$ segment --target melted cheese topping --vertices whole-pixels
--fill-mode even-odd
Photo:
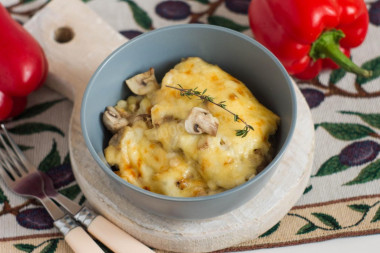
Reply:
[[[256,175],[272,159],[271,145],[267,138],[276,132],[279,121],[279,117],[259,103],[244,84],[218,67],[210,64],[197,57],[191,57],[180,62],[164,76],[160,89],[143,96],[131,96],[125,101],[120,101],[115,108],[136,114],[150,114],[151,120],[137,120],[114,135],[105,151],[105,158],[111,166],[116,166],[119,170],[115,172],[121,177],[132,184],[151,191],[169,196],[190,197],[214,194],[238,186]],[[193,107],[200,107],[209,111],[220,122],[216,137],[205,134],[195,135],[187,133],[184,127],[184,122]],[[219,107],[210,103],[205,103],[196,97],[189,98],[181,96],[179,91],[168,87],[166,85],[177,87],[179,83],[185,89],[197,88],[200,92],[207,89],[206,94],[212,96],[216,102],[225,101],[226,108],[235,113],[255,129],[243,138],[236,136],[235,130],[244,129],[244,123],[234,121],[234,116]]]

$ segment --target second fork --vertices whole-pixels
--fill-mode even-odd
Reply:
[[[7,143],[0,133],[0,142],[3,146],[4,150],[0,149],[0,174],[7,186],[15,193],[23,196],[35,198],[39,200],[54,220],[54,224],[64,236],[65,240],[73,250],[74,252],[81,253],[93,252],[98,253],[103,253],[103,251],[95,242],[69,215],[64,213],[44,192],[44,182],[41,176],[41,172],[36,169],[30,171],[26,169],[17,154],[14,150],[18,148],[10,138],[3,125],[1,125],[7,138]]]
[[[55,190],[51,178],[44,173],[39,171],[25,156],[17,146],[9,135],[4,125],[0,124],[5,136],[13,149],[13,152],[8,152],[13,157],[15,157],[18,167],[29,173],[35,172],[39,174],[43,182],[44,188],[43,187],[45,197],[49,197],[55,200],[64,208],[78,221],[87,228],[87,231],[109,248],[116,253],[155,253],[151,249],[122,230],[101,215],[96,213],[86,206],[81,206],[62,195]]]

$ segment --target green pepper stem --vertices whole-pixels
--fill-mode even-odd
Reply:
[[[361,68],[354,63],[340,50],[339,45],[339,40],[346,36],[344,34],[341,30],[328,30],[321,34],[319,38],[313,43],[309,54],[314,60],[328,58],[332,60],[338,65],[345,70],[367,78],[372,76],[372,71]]]

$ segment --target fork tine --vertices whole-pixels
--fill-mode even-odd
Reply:
[[[34,165],[27,159],[23,153],[16,144],[12,138],[9,134],[4,124],[0,125],[4,132],[5,136],[10,144],[12,148],[12,149],[6,144],[4,139],[2,138],[1,137],[3,144],[4,145],[9,154],[13,154],[19,159],[15,159],[15,158],[11,156],[12,161],[19,166],[15,166],[17,167],[22,167],[26,173],[29,169],[31,171],[35,171],[36,170]],[[22,173],[23,174],[24,173],[20,171],[20,173]]]
[[[4,152],[1,149],[0,152],[0,164],[2,168],[1,170],[0,168],[0,174],[3,179],[7,185],[11,187],[12,186],[14,182],[11,177],[11,175],[14,179],[15,177],[9,169],[10,165],[6,159]]]
[[[15,166],[15,165],[10,159],[8,154],[7,156],[7,152],[0,150],[0,161],[2,165],[4,170],[6,170],[6,173],[12,177],[13,179],[17,179],[17,177],[21,177],[23,176],[19,169]],[[0,137],[1,139],[1,135]]]
[[[18,161],[15,157],[15,153],[14,152],[9,146],[6,142],[2,135],[0,133],[0,141],[1,143],[4,147],[7,154],[6,156],[4,152],[2,155],[2,159],[7,163],[8,170],[10,168],[15,171],[17,175],[21,176],[21,173],[19,169],[17,168],[20,168],[20,165]],[[11,166],[12,165],[14,166]],[[22,165],[21,166],[22,168]]]
[[[8,187],[13,188],[14,181],[11,178],[6,172],[4,169],[0,169],[0,174],[3,179],[5,183]]]

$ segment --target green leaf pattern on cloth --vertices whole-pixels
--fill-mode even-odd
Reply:
[[[346,141],[359,139],[376,134],[373,130],[366,126],[360,124],[346,123],[330,123],[325,122],[317,124],[316,123],[316,128],[321,127],[325,129],[334,137],[341,140],[348,140]]]
[[[380,179],[380,159],[370,164],[361,170],[361,171],[358,176],[351,181],[345,184],[347,185],[360,184],[373,181],[374,180]]]
[[[361,204],[353,204],[346,206],[354,212],[358,212],[358,213],[362,214],[360,218],[355,221],[353,219],[353,224],[349,224],[345,226],[341,226],[334,216],[324,213],[311,213],[311,215],[315,217],[320,224],[317,224],[317,222],[312,222],[311,218],[290,212],[287,216],[295,217],[306,222],[306,224],[299,228],[296,234],[299,235],[310,233],[317,230],[328,231],[332,231],[336,230],[338,231],[351,228],[359,225],[364,222],[369,212],[373,209],[378,208],[375,214],[371,219],[371,223],[378,222],[380,219],[380,206],[379,208],[380,200],[371,205]]]
[[[13,119],[13,121],[31,118],[40,114],[44,112],[53,106],[57,103],[61,102],[62,101],[66,99],[56,99],[58,100],[49,101],[44,103],[38,104],[34,106],[28,108],[23,112],[19,115]]]
[[[8,202],[9,201],[7,197],[4,193],[4,192],[0,187],[0,204],[2,204],[7,201]]]
[[[61,239],[50,239],[45,241],[40,244],[36,245],[28,244],[15,244],[14,247],[19,250],[24,252],[28,252],[29,253],[34,252],[34,250],[39,249],[40,251],[38,252],[43,253],[53,253],[56,251],[58,243]]]
[[[126,2],[130,7],[133,13],[133,16],[137,24],[139,25],[146,30],[148,30],[150,29],[152,25],[152,21],[148,14],[135,2],[131,0],[120,0]]]
[[[241,32],[246,30],[249,29],[249,26],[244,26],[240,25],[233,21],[224,17],[213,15],[215,16],[209,16],[208,19],[208,23],[211,24],[221,26],[235,30]]]
[[[379,207],[375,214],[376,215],[372,218],[371,222],[375,222],[380,221],[380,207]]]
[[[60,165],[60,160],[61,160],[59,152],[57,150],[57,144],[55,140],[53,138],[53,144],[51,150],[47,155],[41,162],[38,167],[38,169],[44,172],[46,172],[51,168]]]
[[[74,200],[81,192],[80,188],[76,183],[75,185],[65,188],[61,190],[59,190],[59,194],[60,193],[65,196],[72,200]]]
[[[363,85],[379,77],[380,75],[380,57],[379,57],[372,59],[362,65],[362,68],[374,71],[372,77],[369,78],[365,78],[360,76],[357,77],[356,81],[359,85]]]
[[[346,74],[346,71],[344,69],[340,68],[338,69],[337,69],[333,71],[332,72],[329,78],[329,83],[331,84],[335,84],[339,82]]]
[[[31,252],[38,247],[35,246],[30,244],[16,244],[15,247],[16,249],[26,252],[30,253]]]
[[[343,114],[354,115],[359,116],[361,119],[362,120],[371,126],[376,128],[379,129],[380,129],[380,113],[376,113],[368,114],[358,112],[348,111],[341,111],[339,112]]]
[[[70,156],[68,152],[64,159],[62,163],[63,164],[70,164]]]
[[[317,225],[316,227],[313,223],[308,223],[302,227],[297,231],[297,235],[306,234],[311,232],[317,229]]]
[[[317,218],[324,224],[334,229],[340,229],[341,227],[337,221],[336,222],[335,218],[330,215],[322,213],[312,213],[312,215],[313,215]]]
[[[315,175],[316,176],[324,176],[329,175],[343,171],[349,168],[350,168],[350,166],[344,165],[340,162],[339,157],[338,155],[337,155],[330,158],[324,163],[322,165],[319,169]]]
[[[41,252],[42,253],[54,253],[57,247],[59,240],[60,239],[55,239],[48,241],[48,242],[46,246],[45,246]]]
[[[306,187],[303,193],[303,194],[307,194],[308,192],[312,190],[313,186],[312,188],[312,185],[308,185],[310,186]]]
[[[369,205],[357,204],[352,204],[354,205],[349,205],[348,207],[355,211],[357,211],[361,213],[365,213],[369,211],[370,207]]]
[[[44,132],[45,131],[55,132],[63,137],[65,134],[59,128],[54,126],[54,125],[43,123],[34,122],[30,122],[28,123],[20,124],[20,125],[8,129],[10,133],[21,135],[27,135]]]
[[[279,222],[276,224],[264,233],[258,237],[262,237],[260,238],[265,237],[266,237],[274,233],[279,228],[280,224],[280,222]]]

